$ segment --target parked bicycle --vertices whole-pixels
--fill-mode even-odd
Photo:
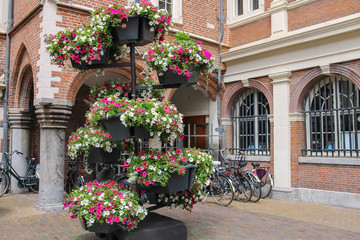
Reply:
[[[225,175],[225,169],[220,167],[219,168],[220,162],[216,161],[214,161],[215,172],[211,175],[211,184],[208,186],[203,188],[206,194],[203,200],[203,204],[210,193],[212,197],[217,204],[222,206],[226,206],[230,205],[234,198],[234,189],[232,181]]]
[[[255,170],[257,175],[260,180],[261,192],[261,198],[265,199],[263,198],[269,197],[272,191],[273,183],[273,179],[267,168],[262,167],[261,168],[259,163],[251,163],[251,164]]]
[[[10,153],[4,152],[5,156],[5,162],[0,165],[1,174],[0,177],[0,181],[1,185],[0,190],[0,197],[4,195],[9,189],[10,183],[10,175],[14,177],[18,182],[18,187],[20,188],[29,187],[31,191],[38,193],[39,189],[40,168],[40,164],[33,164],[36,158],[30,157],[26,157],[28,163],[26,171],[23,177],[18,174],[11,164],[12,155],[15,153],[20,156],[24,154],[16,150],[15,150]]]
[[[226,176],[228,176],[232,182],[235,190],[235,199],[242,202],[246,202],[250,200],[252,198],[253,192],[253,188],[251,182],[246,175],[241,173],[238,168],[234,166],[234,164],[230,162],[226,162],[225,164],[226,168]]]
[[[78,167],[78,162],[76,161],[71,161],[67,164],[70,168],[67,174],[67,180],[65,188],[66,193],[70,194],[72,191],[73,190],[85,185],[85,181],[84,178],[83,173],[85,173],[85,170],[79,170]]]

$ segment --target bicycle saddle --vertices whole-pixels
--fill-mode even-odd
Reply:
[[[76,162],[68,162],[68,166],[72,167],[75,166],[76,166]]]
[[[250,164],[254,167],[259,167],[261,165],[258,163],[252,163]]]
[[[239,162],[238,164],[240,168],[242,168],[246,166],[247,164],[247,162]]]
[[[29,161],[33,161],[37,158],[33,157],[27,157],[25,158]]]

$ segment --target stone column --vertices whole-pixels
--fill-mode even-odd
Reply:
[[[273,79],[273,94],[274,98],[273,105],[274,113],[273,111],[274,133],[274,147],[273,145],[274,153],[274,183],[276,188],[289,189],[291,188],[291,165],[290,159],[291,153],[290,130],[289,108],[290,100],[290,78],[291,72],[282,72],[278,73],[269,75],[270,78]]]
[[[39,201],[37,204],[37,209],[48,211],[55,211],[63,209],[64,193],[64,170],[65,148],[65,133],[73,104],[72,102],[63,100],[45,99],[40,99],[35,102],[36,110],[35,110],[40,126],[40,178]]]
[[[11,148],[10,153],[13,149],[23,153],[20,157],[17,153],[12,156],[12,165],[16,171],[20,176],[25,176],[27,166],[28,162],[27,162],[26,158],[30,153],[30,144],[31,134],[30,130],[32,126],[32,118],[31,114],[27,111],[22,109],[9,109],[9,121],[11,132],[11,142],[10,144]],[[18,181],[13,177],[11,177],[11,192],[17,194],[25,192],[26,188],[18,188]]]

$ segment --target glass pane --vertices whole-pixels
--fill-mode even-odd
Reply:
[[[259,0],[252,0],[252,10],[256,10],[259,9]]]
[[[244,15],[243,14],[243,0],[235,0],[235,4],[236,14],[235,12],[236,16]]]

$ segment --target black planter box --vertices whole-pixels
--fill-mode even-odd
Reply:
[[[141,17],[137,15],[128,16],[128,22],[126,22],[126,28],[118,27],[113,28],[112,33],[113,39],[113,43],[121,45],[131,43],[129,42],[134,42],[136,46],[142,46],[153,42],[155,32],[150,30],[149,20],[147,18]]]
[[[120,150],[118,149],[112,149],[114,150],[110,153],[105,151],[101,148],[92,148],[88,157],[88,162],[91,163],[103,163],[112,164],[119,163]]]
[[[130,139],[133,135],[135,138],[139,138],[146,139],[150,138],[150,132],[145,129],[144,127],[140,126],[131,127],[127,127],[123,125],[120,119],[121,114],[117,114],[113,116],[108,118],[103,118],[99,120],[103,121],[111,136],[113,140],[117,141],[119,140],[123,140]]]
[[[96,59],[91,62],[91,64],[88,63],[83,61],[78,63],[71,59],[72,68],[73,67],[77,69],[84,70],[86,70],[96,68],[101,68],[102,65],[107,64],[109,59],[110,50],[111,49],[108,48],[104,49],[104,55],[102,55],[100,56],[100,60],[98,59]]]
[[[115,232],[120,230],[123,229],[116,224],[109,224],[105,222],[101,224],[97,222],[93,222],[95,223],[91,226],[89,227],[86,226],[86,220],[82,219],[81,222],[81,226],[82,224],[83,229],[90,231],[88,232],[93,232],[107,234]]]
[[[192,65],[192,66],[189,67],[189,72],[192,74],[188,80],[187,77],[183,75],[179,75],[171,70],[170,69],[165,72],[163,72],[163,75],[159,76],[158,74],[158,77],[160,84],[179,84],[190,85],[195,84],[198,82],[199,78],[200,70]]]
[[[191,189],[193,184],[194,178],[197,168],[197,167],[198,166],[189,164],[185,166],[186,172],[184,175],[180,175],[176,173],[172,173],[166,185],[167,186],[147,186],[149,187],[143,186],[138,186],[139,189],[151,194],[166,193],[175,193],[177,192]],[[153,199],[149,199],[151,200],[150,202],[154,204]]]

